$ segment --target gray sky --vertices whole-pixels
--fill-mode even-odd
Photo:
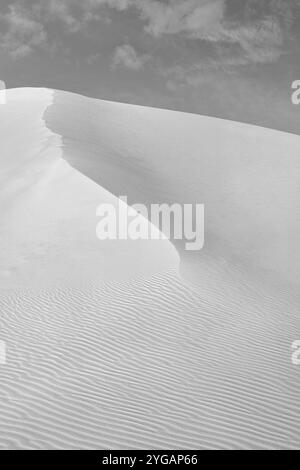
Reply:
[[[0,0],[0,79],[5,80],[7,87],[40,86],[67,90],[98,98],[180,110],[237,120],[289,131],[300,134],[300,106],[293,105],[291,99],[291,83],[300,79],[300,0],[12,0]]]

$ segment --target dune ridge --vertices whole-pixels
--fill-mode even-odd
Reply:
[[[128,197],[129,204],[137,202],[147,205],[158,202],[201,203],[206,204],[206,234],[205,251],[213,257],[219,256],[234,263],[240,263],[248,269],[273,272],[274,276],[292,283],[299,283],[300,258],[299,239],[300,225],[295,215],[298,211],[300,170],[299,150],[300,136],[236,122],[167,110],[97,100],[70,93],[55,91],[53,105],[45,112],[45,121],[48,128],[62,136],[63,158],[72,166],[109,191],[117,196],[124,194]],[[174,241],[183,265],[190,261],[197,265],[203,254],[187,253],[181,241]]]
[[[153,241],[113,241],[101,244],[96,235],[96,210],[99,204],[108,202],[117,207],[118,199],[68,164],[63,158],[63,147],[62,136],[47,128],[43,117],[46,109],[53,104],[54,91],[39,89],[15,89],[7,91],[7,105],[0,107],[1,129],[1,154],[0,159],[2,180],[0,202],[2,210],[2,222],[0,227],[3,249],[0,254],[0,285],[2,289],[50,286],[82,284],[87,279],[125,279],[145,272],[152,273],[178,263],[176,252],[168,240]]]

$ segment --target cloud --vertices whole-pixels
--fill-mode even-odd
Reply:
[[[70,9],[71,5],[70,1],[54,0],[47,0],[46,2],[42,2],[35,5],[33,9],[37,12],[39,11],[41,17],[45,20],[51,20],[57,19],[63,22],[68,31],[72,33],[81,30],[82,24],[80,20],[75,18]]]
[[[263,64],[277,61],[286,50],[286,44],[289,38],[295,14],[299,14],[300,0],[84,0],[15,0],[4,15],[0,15],[1,26],[5,25],[5,33],[1,33],[2,47],[16,57],[28,54],[35,48],[45,44],[47,37],[46,28],[50,36],[51,29],[48,23],[58,21],[62,23],[65,33],[77,33],[87,27],[91,21],[105,20],[108,9],[113,9],[125,14],[137,15],[143,23],[144,31],[155,40],[163,43],[164,37],[173,37],[177,44],[181,43],[183,52],[191,43],[193,52],[200,43],[208,44],[213,47],[211,61],[198,58],[191,53],[190,57],[193,62],[186,69],[203,70],[203,64],[210,69],[220,67],[225,68],[227,63],[229,68],[253,64]],[[135,70],[141,69],[148,60],[148,56],[139,56],[131,46],[125,44],[115,50],[114,65],[122,65]],[[227,57],[220,57],[219,51],[223,48]],[[181,65],[182,58],[178,57],[177,64]],[[119,16],[118,21],[122,21]]]
[[[94,8],[105,5],[116,9],[120,11],[124,11],[125,10],[134,4],[134,0],[84,0],[86,1],[82,4],[85,9],[89,9]]]
[[[134,8],[145,23],[144,27],[146,32],[156,38],[161,38],[166,35],[173,35],[188,40],[201,40],[214,44],[219,43],[238,45],[245,58],[245,63],[268,63],[277,60],[284,51],[285,40],[293,21],[293,9],[299,5],[299,0],[172,0],[166,1],[152,0],[92,0],[94,4],[106,5],[116,9],[123,10],[130,8]]]
[[[228,8],[229,1],[223,0],[171,0],[168,4],[156,1],[143,0],[135,4],[146,23],[145,30],[157,38],[166,35],[180,35],[188,39],[200,40],[215,43],[224,43],[238,45],[244,53],[247,63],[262,63],[271,62],[278,59],[283,51],[285,29],[289,26],[283,20],[291,17],[291,9],[286,7],[290,0],[286,0],[285,9],[281,0],[277,0],[275,8],[262,8],[262,5],[255,0],[246,0],[244,6],[245,14],[238,19],[232,20],[228,15]]]
[[[147,55],[139,55],[136,51],[132,46],[128,44],[124,44],[124,45],[117,47],[114,54],[113,61],[113,66],[122,65],[130,69],[134,70],[138,70],[142,69],[145,64],[151,57]]]
[[[154,0],[134,2],[134,6],[139,10],[141,18],[146,21],[145,30],[150,34],[156,37],[160,37],[167,34],[178,34],[182,33],[190,37],[202,36],[202,38],[213,39],[220,27],[220,23],[224,15],[225,5],[224,0],[172,0],[167,3]]]
[[[32,18],[24,8],[18,4],[13,4],[8,7],[7,13],[0,14],[0,24],[2,32],[0,34],[0,47],[14,58],[23,57],[31,53],[35,48],[44,46],[46,43],[47,35],[43,26],[41,23]]]
[[[38,48],[48,48],[49,50],[55,50],[56,38],[52,33],[54,24],[62,24],[64,33],[75,33],[80,31],[92,20],[100,21],[103,18],[90,10],[92,4],[92,0],[87,0],[83,2],[76,0],[11,0],[10,5],[0,5],[0,48],[8,53],[14,59],[26,56],[30,54]],[[48,41],[51,39],[52,46]],[[91,1],[91,5],[89,7],[89,1]]]
[[[255,23],[243,25],[236,28],[228,28],[226,31],[226,40],[239,44],[249,62],[258,63],[266,63],[275,61],[283,54],[284,38],[284,34],[277,19],[269,17]]]
[[[300,0],[170,0],[166,2],[155,0],[140,0],[139,2],[132,0],[131,5],[137,9],[145,24],[145,31],[157,39],[167,36],[174,36],[178,44],[182,43],[182,57],[178,57],[176,66],[160,67],[160,73],[167,78],[167,88],[175,90],[178,86],[185,85],[196,87],[218,70],[230,72],[249,65],[258,65],[276,62],[287,51],[291,33],[292,25],[299,16]],[[199,54],[192,52],[186,58],[185,49],[195,51],[192,42],[201,50],[202,44],[210,45],[209,53]]]

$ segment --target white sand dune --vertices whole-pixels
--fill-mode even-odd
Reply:
[[[188,449],[253,448],[300,448],[300,413],[297,399],[300,383],[300,369],[291,363],[291,343],[300,338],[299,293],[300,251],[299,247],[300,137],[247,125],[194,115],[95,100],[68,93],[39,89],[7,90],[7,104],[0,107],[0,215],[0,339],[7,343],[7,363],[0,366],[0,448],[52,449],[57,448],[184,448]],[[96,208],[103,201],[117,204],[118,195],[128,195],[129,203],[196,202],[206,204],[206,248],[198,253],[185,251],[183,244],[166,241],[99,241],[96,237]]]
[[[0,234],[4,249],[0,253],[0,284],[2,288],[27,287],[38,287],[73,283],[82,284],[88,279],[98,280],[123,279],[139,274],[150,274],[178,263],[175,250],[169,242],[162,240],[158,243],[149,241],[108,242],[102,245],[96,237],[96,209],[100,203],[109,202],[117,206],[118,199],[95,183],[70,167],[62,158],[62,139],[44,126],[43,114],[53,101],[53,92],[47,90],[19,89],[7,91],[7,105],[0,107],[1,131],[1,193],[0,204],[2,217]]]

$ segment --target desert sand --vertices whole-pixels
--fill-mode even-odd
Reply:
[[[300,338],[299,293],[300,250],[298,242],[300,235],[299,211],[300,185],[299,136],[220,119],[92,99],[61,91],[26,88],[7,90],[7,103],[0,106],[0,244],[0,340],[7,344],[7,362],[0,366],[0,449],[8,449],[164,449],[281,449],[300,448],[300,413],[298,404],[300,369],[291,362],[291,343]],[[127,195],[129,203],[204,203],[206,208],[206,246],[201,252],[186,252],[183,242],[164,240],[129,240],[99,241],[96,236],[96,208],[102,202],[117,204],[119,195]]]

